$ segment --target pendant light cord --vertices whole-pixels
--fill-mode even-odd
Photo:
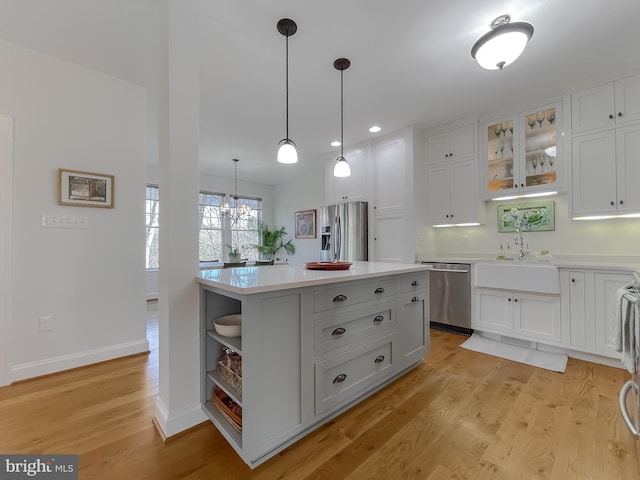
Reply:
[[[344,113],[343,90],[343,76],[344,70],[340,70],[341,78],[341,157],[344,158],[344,122],[343,118],[344,116],[343,111]]]
[[[289,54],[288,43],[288,36],[286,36],[286,65],[285,69],[286,73],[286,78],[285,82],[286,88],[285,87],[286,93],[286,139],[289,140],[288,129],[289,124],[288,115],[288,107],[289,85],[289,75],[288,58]]]

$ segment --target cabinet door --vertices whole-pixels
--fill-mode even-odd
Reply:
[[[515,157],[519,165],[519,180],[520,188],[526,191],[533,191],[549,189],[553,185],[560,183],[563,159],[562,152],[562,142],[557,130],[557,125],[562,123],[562,105],[558,102],[524,113],[520,116],[519,129],[522,133],[519,144],[523,146]]]
[[[450,201],[450,168],[448,164],[444,164],[432,167],[429,167],[427,171],[428,199],[429,222],[433,224],[450,223],[451,204]]]
[[[477,205],[476,186],[475,163],[474,159],[466,161],[458,162],[450,164],[450,171],[449,194],[451,207],[449,219],[455,223],[472,222],[477,220]]]
[[[572,133],[578,133],[599,128],[610,127],[615,124],[614,87],[614,83],[609,83],[601,85],[572,94],[571,102],[572,106]]]
[[[566,329],[563,335],[563,343],[570,348],[586,349],[588,346],[588,337],[587,333],[589,328],[587,324],[589,312],[593,310],[592,303],[587,303],[592,301],[592,295],[588,295],[588,288],[587,283],[588,275],[583,271],[569,271],[567,272],[561,272],[561,293],[562,301],[566,303],[567,309],[561,313],[565,318],[563,318],[563,323]],[[594,287],[591,284],[591,293]]]
[[[326,199],[328,204],[343,202],[347,200],[351,201],[364,200],[365,192],[365,152],[361,151],[352,153],[346,153],[345,157],[349,163],[352,174],[348,177],[334,177],[333,171],[336,160],[333,158],[327,161],[326,175],[327,185]]]
[[[618,128],[616,131],[616,141],[617,193],[616,206],[618,211],[632,211],[636,212],[640,210],[640,189],[638,184],[640,180],[640,161],[638,161],[640,154],[640,126],[635,125],[633,126]]]
[[[514,164],[514,154],[517,150],[517,128],[514,135],[515,122],[513,117],[504,117],[504,118],[483,124],[483,138],[486,181],[487,192],[490,197],[514,192],[518,189],[517,176],[517,164]]]
[[[561,336],[560,297],[557,295],[545,295],[522,293],[518,292],[513,294],[514,312],[514,333],[519,336],[556,342],[561,342]]]
[[[460,160],[475,157],[475,126],[471,124],[453,130],[450,134],[450,143],[449,160]]]
[[[427,139],[427,163],[430,165],[449,161],[449,155],[450,151],[449,144],[449,132],[439,134],[430,136]]]
[[[615,134],[613,130],[608,130],[599,133],[574,137],[572,141],[572,186],[573,214],[608,214],[616,211],[616,178],[615,151]]]
[[[407,225],[406,216],[404,212],[393,214],[375,215],[375,230],[373,252],[373,257],[375,261],[386,262],[401,262],[412,263],[414,260],[409,236],[405,233],[410,230]]]
[[[474,307],[473,328],[479,330],[484,330],[492,332],[512,334],[513,330],[514,298],[511,292],[496,290],[476,288],[474,294]]]
[[[374,206],[377,214],[386,213],[389,211],[406,208],[405,201],[405,196],[407,195],[406,180],[405,150],[404,141],[401,137],[391,142],[375,146],[373,152],[374,194]]]
[[[632,278],[630,274],[595,273],[595,311],[596,315],[595,324],[596,328],[595,337],[595,345],[596,353],[616,358],[621,358],[621,354],[617,352],[606,344],[610,333],[610,320],[614,311],[614,297],[617,289],[630,283]]]
[[[640,120],[640,74],[634,76],[625,78],[615,82],[615,94],[616,110],[615,112],[617,124]]]
[[[427,292],[422,290],[401,298],[398,307],[397,318],[398,338],[399,368],[403,369],[410,366],[423,358],[427,352],[428,346],[428,323]]]

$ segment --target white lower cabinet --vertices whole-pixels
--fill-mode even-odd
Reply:
[[[585,269],[560,269],[563,327],[566,333],[563,337],[563,344],[568,348],[618,359],[622,355],[607,345],[610,327],[610,320],[614,311],[613,303],[616,290],[621,287],[630,283],[632,277],[631,273],[626,273]]]
[[[474,292],[474,329],[493,333],[504,334],[535,341],[545,341],[559,344],[561,337],[560,296],[556,295],[550,295],[482,288],[476,288]]]

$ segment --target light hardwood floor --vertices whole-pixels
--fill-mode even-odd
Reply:
[[[616,395],[629,374],[622,370],[570,359],[566,373],[559,374],[458,348],[466,337],[431,331],[431,352],[420,367],[252,471],[245,465],[211,424],[206,423],[164,444],[152,425],[153,405],[158,386],[157,326],[151,309],[149,326],[152,354],[116,360],[0,388],[0,453],[79,453],[80,479],[218,479],[222,480],[401,479],[556,479],[630,480],[640,478],[640,471],[632,438],[620,418]]]

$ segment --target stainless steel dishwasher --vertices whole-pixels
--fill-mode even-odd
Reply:
[[[432,266],[429,275],[429,300],[430,324],[432,328],[470,335],[472,333],[471,324],[471,264],[455,263],[421,262]]]

